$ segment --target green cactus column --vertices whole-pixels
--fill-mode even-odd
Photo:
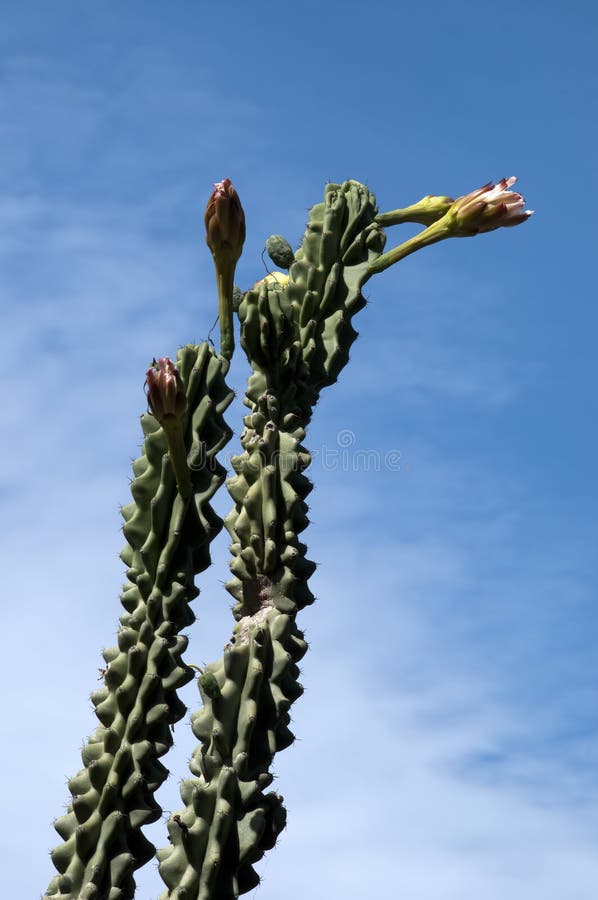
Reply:
[[[163,899],[232,900],[260,882],[253,865],[273,846],[286,820],[282,797],[267,789],[273,780],[269,768],[276,752],[292,744],[289,707],[302,692],[297,664],[308,648],[295,622],[297,612],[314,599],[307,582],[315,567],[299,537],[308,524],[306,498],[312,487],[304,472],[311,459],[302,442],[321,389],[333,383],[348,359],[349,348],[356,336],[350,318],[366,304],[360,289],[384,246],[384,236],[377,221],[375,200],[367,188],[353,181],[342,185],[328,184],[323,202],[312,209],[303,242],[291,263],[289,277],[269,278],[244,295],[239,311],[242,325],[241,342],[253,369],[244,401],[250,410],[241,439],[244,452],[232,461],[236,473],[227,486],[236,505],[225,523],[232,537],[232,580],[227,586],[236,602],[233,612],[237,622],[221,661],[209,666],[200,680],[203,709],[193,717],[193,732],[201,743],[189,764],[194,777],[182,783],[181,795],[186,808],[170,818],[168,826],[171,846],[158,852],[160,874],[169,888]]]
[[[128,568],[121,601],[125,611],[119,620],[118,645],[104,651],[104,685],[91,696],[100,724],[81,752],[84,768],[68,782],[72,797],[67,813],[56,820],[55,827],[64,842],[51,853],[59,874],[51,881],[44,900],[131,900],[135,892],[134,871],[153,857],[156,848],[142,835],[141,826],[158,820],[162,810],[153,796],[169,773],[159,760],[172,745],[171,728],[187,711],[175,690],[191,680],[194,672],[180,659],[188,640],[179,632],[195,620],[189,604],[198,594],[193,577],[210,564],[209,543],[223,525],[208,503],[227,474],[215,457],[231,436],[222,414],[234,396],[223,380],[228,364],[206,344],[181,348],[176,359],[182,399],[165,397],[166,407],[172,398],[180,433],[179,442],[149,414],[141,419],[145,440],[141,457],[133,463],[132,503],[122,510],[127,544],[121,555]]]

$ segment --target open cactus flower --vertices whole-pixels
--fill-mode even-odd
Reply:
[[[454,224],[455,236],[468,236],[494,230],[500,227],[510,227],[523,223],[532,215],[533,211],[524,209],[525,201],[522,195],[510,189],[517,179],[513,176],[500,180],[497,184],[491,182],[455,200],[446,215]]]

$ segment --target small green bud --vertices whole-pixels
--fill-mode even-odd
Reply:
[[[266,251],[276,266],[285,269],[289,269],[295,259],[294,253],[288,241],[282,235],[272,235],[267,239],[265,247]]]
[[[198,678],[198,682],[201,689],[209,699],[214,700],[221,697],[221,690],[216,678],[212,672],[208,671],[204,671]]]

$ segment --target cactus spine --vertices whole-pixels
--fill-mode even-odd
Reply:
[[[324,200],[312,208],[302,244],[295,253],[279,234],[265,245],[274,263],[290,271],[271,273],[244,295],[233,287],[233,274],[245,237],[245,216],[231,181],[217,182],[206,212],[207,242],[215,262],[221,336],[220,356],[206,343],[179,350],[176,369],[164,359],[148,370],[148,399],[155,414],[142,417],[145,440],[142,457],[134,463],[133,503],[123,509],[127,546],[121,555],[128,568],[117,647],[105,651],[105,685],[91,696],[101,724],[82,751],[84,767],[69,783],[73,798],[68,811],[55,825],[64,842],[51,855],[59,874],[51,882],[44,900],[130,900],[134,894],[133,872],[156,852],[140,830],[162,814],[154,795],[168,773],[159,760],[173,743],[169,727],[186,713],[175,691],[192,678],[193,667],[181,659],[188,639],[179,633],[195,619],[188,603],[198,594],[193,577],[209,565],[209,542],[223,525],[208,503],[226,475],[215,456],[231,435],[221,416],[233,397],[224,380],[234,347],[233,311],[241,321],[241,343],[251,367],[244,402],[248,409],[241,438],[243,452],[231,460],[235,474],[227,484],[234,506],[224,523],[230,535],[234,628],[221,659],[202,670],[198,681],[203,707],[192,716],[192,729],[199,743],[190,761],[191,776],[180,785],[184,808],[171,816],[167,824],[170,846],[158,851],[159,871],[167,889],[160,900],[234,900],[260,883],[254,865],[275,843],[287,819],[282,797],[270,788],[273,756],[293,743],[289,709],[302,692],[298,665],[308,647],[296,622],[297,613],[315,600],[307,583],[315,568],[300,537],[307,525],[310,456],[303,442],[322,389],[335,383],[357,335],[351,319],[366,304],[361,290],[367,279],[420,248],[449,237],[463,237],[526,221],[523,198],[510,190],[513,177],[456,199],[428,196],[410,206],[379,215],[372,192],[356,181],[326,185]],[[424,230],[386,253],[383,227],[417,221]]]

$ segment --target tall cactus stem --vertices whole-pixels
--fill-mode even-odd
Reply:
[[[192,679],[193,673],[181,658],[189,640],[180,632],[195,620],[189,604],[198,595],[193,576],[210,565],[209,544],[223,524],[208,503],[226,475],[215,456],[232,434],[221,416],[234,396],[223,380],[224,363],[207,343],[187,346],[179,351],[176,368],[165,359],[150,371],[148,398],[166,425],[161,428],[155,416],[146,414],[141,419],[145,440],[141,457],[133,463],[132,503],[122,509],[127,544],[121,556],[127,566],[117,646],[104,650],[104,684],[90,696],[100,724],[81,752],[84,768],[68,782],[73,799],[66,813],[54,823],[63,843],[51,853],[58,874],[51,882],[43,900],[132,900],[135,890],[134,871],[152,858],[156,850],[142,832],[142,826],[159,820],[161,809],[154,795],[169,773],[159,760],[172,745],[171,726],[185,715],[186,709],[175,691]]]
[[[287,819],[281,795],[268,790],[273,777],[269,769],[275,754],[295,741],[290,725],[290,706],[302,694],[298,664],[308,647],[296,623],[297,612],[315,600],[307,584],[315,568],[299,536],[308,524],[306,499],[312,485],[304,473],[311,459],[302,443],[321,390],[334,382],[348,359],[348,350],[356,336],[350,318],[366,304],[360,289],[370,274],[368,266],[384,249],[384,235],[375,219],[377,211],[373,194],[356,182],[326,186],[324,202],[312,208],[302,245],[294,255],[287,279],[265,279],[245,294],[239,308],[242,345],[252,367],[244,402],[249,409],[241,439],[243,453],[231,460],[235,475],[227,484],[235,506],[224,522],[231,536],[232,579],[227,586],[236,601],[233,611],[237,623],[220,661],[209,665],[198,682],[204,706],[191,720],[199,744],[190,761],[191,777],[180,786],[184,809],[169,819],[170,846],[158,851],[159,871],[168,888],[161,899],[184,897],[194,900],[233,900],[260,882],[254,866],[274,844]],[[213,818],[217,806],[227,821],[216,824]]]

